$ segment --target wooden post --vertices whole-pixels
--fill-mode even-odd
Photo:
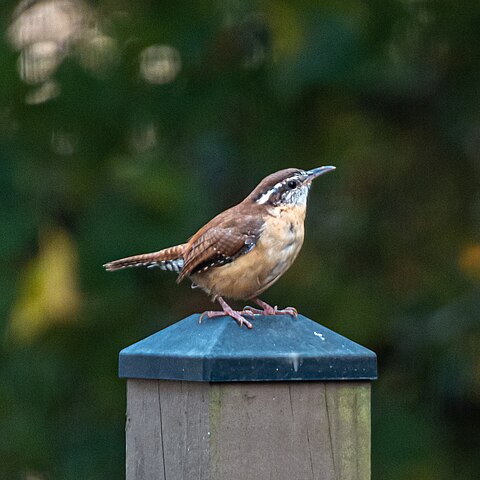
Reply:
[[[289,317],[255,317],[254,330],[241,329],[227,318],[210,319],[199,325],[196,314],[120,352],[120,376],[127,377],[126,480],[370,480],[370,381],[376,378],[376,357],[374,353],[302,316],[295,320]]]

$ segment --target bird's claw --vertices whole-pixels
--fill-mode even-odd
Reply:
[[[245,306],[243,310],[247,315],[251,315],[252,316],[256,315],[260,315],[264,314],[264,311],[250,306]]]
[[[278,305],[273,307],[269,305],[262,301],[256,300],[260,305],[263,308],[261,309],[254,308],[250,306],[245,306],[243,311],[248,314],[252,315],[264,315],[268,316],[273,315],[284,315],[286,314],[291,316],[297,320],[298,315],[298,311],[293,307],[287,307],[283,309],[278,309]]]
[[[245,319],[242,315],[251,315],[245,311],[238,312],[238,311],[231,310],[229,311],[206,311],[201,314],[199,319],[199,323],[201,323],[205,317],[210,318],[229,316],[235,320],[241,328],[244,324],[248,329],[254,328],[253,327],[252,323]]]
[[[282,310],[277,310],[278,313],[276,314],[286,314],[290,315],[295,319],[299,318],[298,317],[298,311],[293,307],[287,307]],[[274,308],[277,309],[277,307]]]
[[[265,316],[276,315],[289,315],[296,319],[298,316],[297,310],[293,307],[287,307],[283,309],[278,309],[278,305],[273,307],[270,305],[257,298],[252,299],[262,308],[260,309],[254,308],[246,305],[242,311],[238,311],[234,310],[224,301],[222,297],[217,297],[217,300],[223,309],[222,311],[206,311],[201,314],[199,318],[199,323],[201,323],[205,317],[210,318],[226,316],[230,316],[232,318],[238,323],[241,328],[244,324],[249,329],[254,328],[251,322],[244,318],[244,316],[267,315]]]

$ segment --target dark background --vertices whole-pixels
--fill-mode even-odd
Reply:
[[[373,384],[373,478],[380,480],[473,479],[480,469],[480,232],[480,3],[469,1],[197,1],[55,0],[22,2],[7,0],[0,7],[0,479],[61,480],[123,478],[125,382],[117,378],[118,350],[192,313],[212,307],[207,297],[185,284],[176,285],[174,275],[156,270],[133,270],[107,274],[100,266],[108,260],[182,243],[215,214],[241,200],[267,174],[285,167],[311,168],[327,164],[337,165],[337,171],[316,181],[310,197],[304,249],[293,267],[263,298],[273,304],[294,305],[301,313],[378,352],[380,379]]]

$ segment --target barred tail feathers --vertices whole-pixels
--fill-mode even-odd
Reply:
[[[173,271],[179,273],[183,267],[183,251],[186,244],[183,244],[171,247],[155,252],[127,257],[104,264],[104,268],[108,271],[116,271],[124,268],[145,266],[149,268],[157,267],[163,270]]]

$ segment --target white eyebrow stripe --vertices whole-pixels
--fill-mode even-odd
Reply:
[[[296,174],[289,177],[276,184],[270,189],[259,197],[256,203],[260,204],[264,204],[268,202],[271,197],[272,194],[276,192],[289,181],[293,179],[298,181],[299,175],[300,174]]]
[[[258,204],[263,204],[267,203],[273,193],[277,192],[291,177],[289,178],[284,180],[276,184],[270,189],[261,196],[257,201]]]
[[[257,201],[258,204],[263,204],[267,203],[273,193],[276,191],[278,183],[277,185],[263,194],[262,195]]]

